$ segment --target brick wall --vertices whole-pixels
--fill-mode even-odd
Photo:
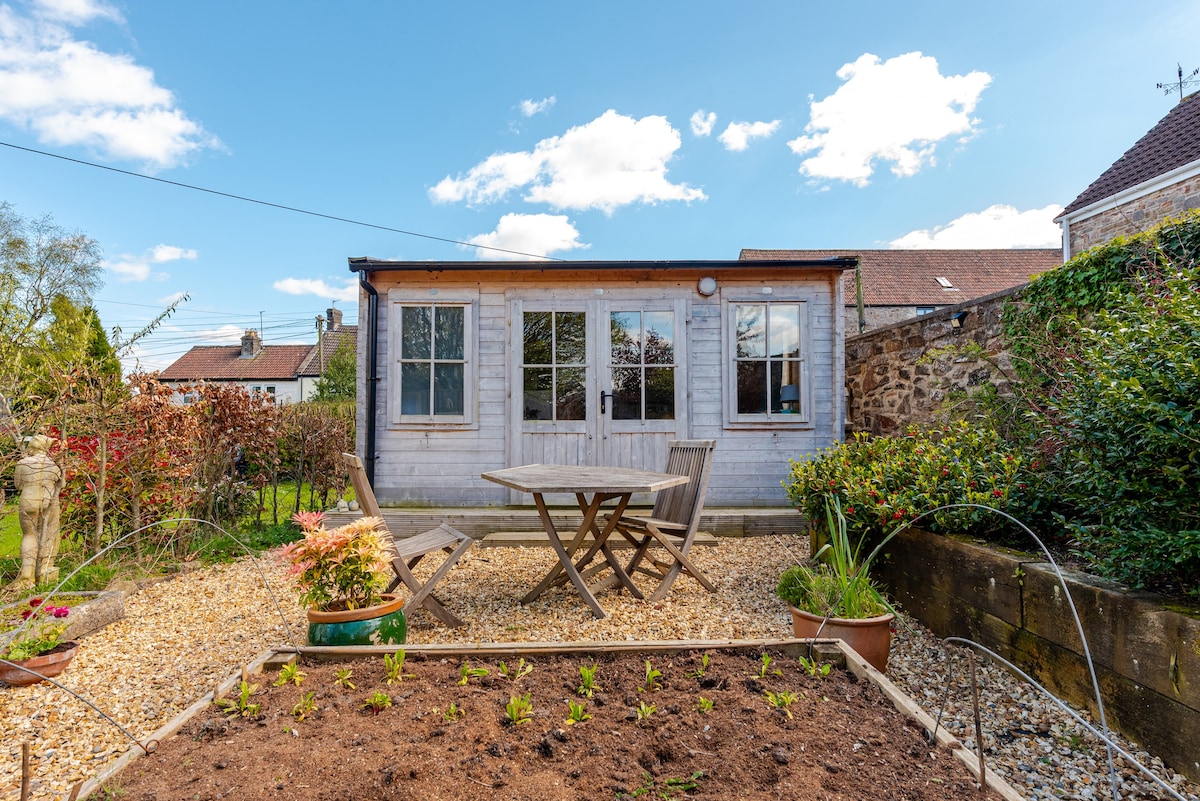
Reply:
[[[1070,252],[1073,257],[1094,246],[1106,243],[1118,236],[1135,234],[1153,227],[1169,217],[1178,216],[1189,210],[1200,208],[1200,174],[1091,217],[1069,223]]]
[[[1003,395],[1011,392],[1005,374],[1011,374],[1011,363],[1001,344],[1001,311],[1005,302],[1023,288],[1017,287],[926,315],[847,337],[846,354],[847,427],[849,431],[865,431],[875,434],[891,434],[902,430],[909,423],[930,421],[950,390],[957,389],[968,391],[987,383],[994,384]],[[979,343],[987,355],[987,359],[971,359],[959,354],[942,355],[923,363],[921,357],[933,350],[951,346],[963,346],[970,342]],[[951,316],[960,311],[968,312],[959,329],[951,325]]]

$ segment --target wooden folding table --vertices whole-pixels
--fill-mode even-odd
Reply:
[[[533,464],[483,473],[482,478],[519,491],[531,493],[550,542],[560,560],[536,587],[522,599],[522,604],[531,602],[556,583],[564,573],[597,617],[602,619],[605,614],[579,573],[599,554],[603,555],[619,586],[625,587],[637,598],[643,597],[610,549],[607,540],[634,493],[651,493],[689,482],[689,477],[628,468],[576,465]],[[583,515],[582,522],[569,542],[564,542],[550,516],[544,495],[567,492],[574,495]],[[596,522],[603,503],[616,500],[616,506],[608,510],[608,523],[601,529]],[[573,558],[590,531],[595,540],[578,561]]]

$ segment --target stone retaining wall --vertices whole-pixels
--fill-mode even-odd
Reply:
[[[1023,286],[985,296],[956,306],[846,338],[847,429],[875,434],[896,434],[910,423],[929,422],[950,392],[958,389],[969,394],[976,387],[993,383],[1001,394],[1008,394],[1011,363],[1001,340],[1001,312],[1006,301],[1020,292]],[[985,355],[982,359],[948,351],[977,342]],[[964,312],[960,328],[951,324],[955,315]],[[926,357],[933,351],[942,353],[935,358]]]
[[[986,547],[919,531],[907,531],[895,540],[888,559],[877,561],[874,571],[900,605],[940,637],[959,636],[974,640],[1012,661],[1057,696],[1096,713],[1091,681],[1071,610],[1049,562],[1031,556],[1001,553]],[[1115,584],[1086,574],[1065,572],[1067,585],[1083,626],[1099,682],[1109,726],[1158,755],[1175,770],[1200,782],[1200,615],[1168,608],[1156,594],[1123,591]]]

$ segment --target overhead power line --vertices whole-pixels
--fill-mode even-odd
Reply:
[[[230,312],[202,309],[196,309],[180,306],[174,313],[202,314],[206,315],[239,318],[247,319],[258,316],[259,312]],[[113,300],[101,298],[92,298],[93,303],[104,303],[114,305],[162,310],[166,304],[147,304]],[[280,318],[285,319],[300,319],[296,312],[265,312],[265,316],[268,320]],[[311,315],[304,316],[304,320],[310,320]]]
[[[554,261],[567,261],[554,257],[529,253],[473,243],[386,226],[275,203],[198,186],[156,177],[14,144],[0,140],[0,145],[13,149],[107,171],[236,200],[334,221],[440,242],[538,259]]]

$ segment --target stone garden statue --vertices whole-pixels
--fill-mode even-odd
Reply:
[[[26,454],[15,466],[14,485],[20,493],[18,513],[22,534],[20,551],[21,559],[20,573],[12,586],[19,589],[56,581],[59,572],[55,565],[60,539],[60,493],[65,483],[61,469],[47,453],[54,442],[50,437],[38,434],[32,437],[26,447]]]

